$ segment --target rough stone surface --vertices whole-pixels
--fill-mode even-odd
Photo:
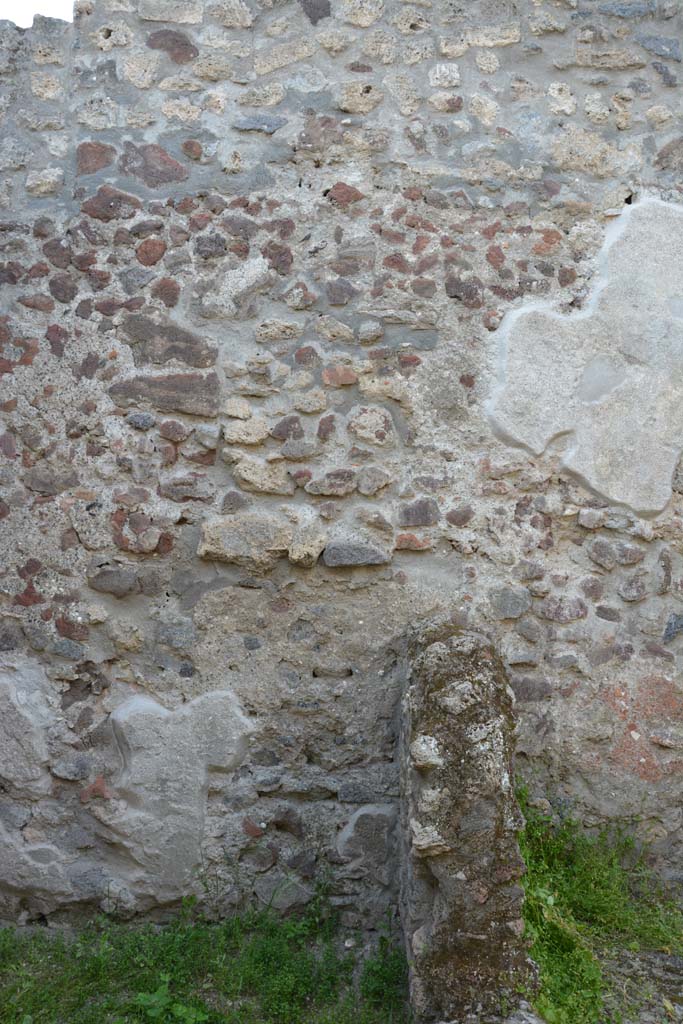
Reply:
[[[292,529],[286,522],[257,513],[245,512],[238,516],[216,517],[206,520],[202,526],[202,535],[198,551],[200,557],[244,566],[260,571],[270,569],[278,558],[286,553],[292,540]]]
[[[449,622],[431,623],[409,651],[410,677],[403,704],[402,837],[406,849],[401,886],[401,909],[410,973],[411,1000],[417,1021],[462,1020],[475,1011],[483,1020],[519,987],[530,984],[532,976],[521,919],[523,892],[519,881],[524,868],[515,837],[523,822],[514,797],[512,700],[503,664],[489,643],[477,634],[459,631]]]
[[[28,31],[0,21],[0,701],[0,919],[30,923],[109,911],[158,915],[187,891],[217,914],[271,899],[284,909],[302,906],[325,877],[345,929],[373,933],[396,907],[404,848],[396,730],[410,671],[403,656],[406,634],[438,615],[487,637],[502,659],[516,700],[517,772],[534,798],[595,825],[624,819],[666,880],[682,884],[683,743],[680,364],[680,42],[683,12],[670,0],[403,2],[399,0],[137,0],[82,2],[73,25],[40,18]],[[463,904],[503,922],[514,883],[485,892],[464,882]],[[191,719],[213,706],[229,757],[214,763],[206,732],[190,758]],[[422,742],[411,748],[429,773],[456,770],[461,758]],[[131,736],[125,765],[113,726],[120,708]],[[160,753],[153,766],[137,743],[143,733]],[[163,782],[182,808],[161,807]],[[439,845],[429,832],[417,836],[425,853]],[[192,796],[178,795],[178,773],[186,773]],[[178,873],[167,851],[178,831]]]

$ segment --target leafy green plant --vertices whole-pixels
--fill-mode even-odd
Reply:
[[[632,837],[619,827],[592,835],[570,816],[556,822],[529,805],[527,794],[523,789],[518,796],[527,822],[519,841],[526,864],[524,916],[532,954],[540,969],[540,987],[535,1006],[550,1024],[593,1024],[599,1020],[610,985],[602,961],[615,949],[656,949],[683,952],[683,912],[679,904],[667,897],[647,866]]]
[[[320,891],[302,915],[283,918],[271,911],[247,912],[218,923],[206,922],[189,903],[167,926],[129,926],[100,918],[71,938],[41,932],[30,935],[0,928],[0,1024],[188,1024],[382,1024],[407,1022],[405,991],[400,982],[402,960],[386,937],[363,972],[363,992],[354,987],[354,978],[362,971],[356,953],[346,950],[336,915],[325,892]]]
[[[153,1021],[163,1021],[170,1020],[182,1022],[182,1024],[201,1024],[209,1019],[207,1013],[187,1006],[174,1000],[169,988],[170,976],[164,973],[161,977],[161,985],[152,993],[141,993],[134,999],[134,1004],[142,1009],[147,1019]]]
[[[391,939],[388,934],[382,934],[379,938],[376,950],[363,964],[360,982],[360,991],[370,1005],[378,1007],[383,1006],[389,1011],[394,1012],[405,1004],[407,984],[407,964],[404,952]]]

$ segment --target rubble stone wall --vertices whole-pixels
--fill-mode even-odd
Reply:
[[[0,21],[0,579],[0,919],[26,921],[84,911],[161,912],[192,891],[218,911],[257,899],[285,909],[304,903],[324,877],[348,927],[374,928],[397,903],[400,801],[398,742],[406,635],[434,616],[482,635],[502,657],[516,701],[517,769],[537,799],[572,808],[589,824],[625,817],[649,841],[662,873],[680,881],[683,792],[683,501],[680,469],[683,322],[680,2],[670,0],[78,0],[73,25],[38,18],[30,31]]]

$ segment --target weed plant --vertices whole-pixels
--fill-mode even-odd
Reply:
[[[319,898],[303,916],[282,918],[270,912],[249,913],[215,924],[196,918],[189,908],[168,926],[132,927],[101,919],[72,938],[0,929],[0,1024],[128,1024],[157,1021],[161,1024],[403,1024],[407,1021],[405,960],[387,936],[381,938],[374,953],[360,967],[355,954],[343,948],[334,916],[325,901]],[[359,985],[353,985],[354,975],[359,974]]]
[[[570,816],[557,823],[530,806],[525,790],[518,794],[527,825],[519,840],[527,868],[525,879],[526,896],[524,914],[533,957],[540,969],[540,987],[535,1006],[549,1024],[592,1024],[605,1019],[602,1012],[611,985],[603,963],[620,950],[657,950],[683,954],[683,909],[667,895],[644,863],[644,853],[624,830],[617,828],[590,835]]]
[[[357,953],[344,947],[334,913],[322,892],[302,915],[282,918],[269,911],[245,913],[216,924],[199,918],[190,903],[170,925],[134,927],[102,918],[73,936],[0,930],[0,1024],[293,1024],[408,1024],[405,957],[387,933],[380,937],[373,954],[361,964]],[[551,1024],[593,1024],[620,1019],[606,964],[621,951],[658,950],[683,955],[683,912],[654,879],[632,838],[620,829],[589,834],[572,817],[556,821],[532,808],[524,791],[519,795],[527,824],[520,840],[527,867],[525,917],[533,957],[539,966],[540,988],[535,999],[536,1009]]]

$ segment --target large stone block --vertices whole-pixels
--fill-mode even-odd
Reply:
[[[109,391],[112,398],[118,403],[125,406],[148,404],[160,412],[179,412],[197,416],[212,417],[217,415],[219,410],[219,382],[215,373],[205,375],[188,373],[179,373],[154,376],[140,375],[114,384]]]
[[[198,554],[202,558],[235,564],[257,571],[268,571],[278,559],[286,554],[293,538],[293,528],[290,523],[276,516],[263,513],[246,511],[237,515],[215,516],[203,522]]]

